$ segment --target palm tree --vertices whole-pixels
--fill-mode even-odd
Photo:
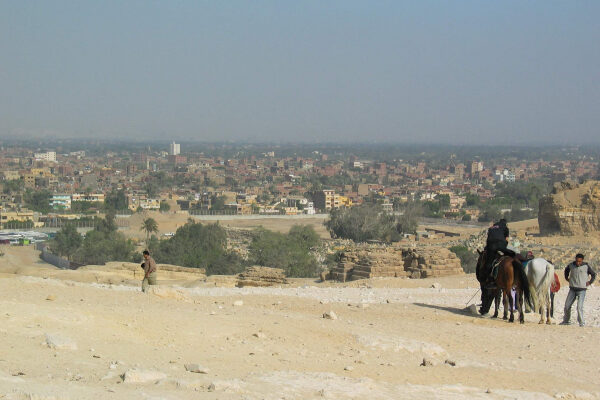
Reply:
[[[141,230],[146,232],[146,241],[148,241],[151,234],[153,233],[157,233],[158,231],[158,223],[152,218],[148,218],[143,221],[141,226],[140,229]]]

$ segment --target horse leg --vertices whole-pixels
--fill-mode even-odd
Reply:
[[[494,297],[494,301],[495,311],[492,317],[492,318],[496,318],[498,317],[500,301],[500,291],[498,291],[496,295]]]
[[[546,295],[546,324],[550,325],[551,324],[550,305],[550,300],[548,292]]]
[[[508,301],[507,297],[506,290],[502,290],[503,309],[503,320],[507,320],[508,318],[507,314],[508,312],[508,304],[507,306]]]
[[[539,309],[540,319],[539,324],[544,324],[544,306],[543,299],[540,299],[539,302]]]
[[[518,296],[517,305],[518,303],[519,318],[519,322],[522,324],[524,324],[524,319],[523,300],[523,291],[522,289],[518,289],[517,292]]]
[[[508,296],[508,300],[510,309],[510,315],[509,322],[514,322],[514,312],[513,307],[514,305],[512,295],[509,294]]]

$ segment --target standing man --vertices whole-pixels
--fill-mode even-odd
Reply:
[[[155,261],[150,255],[149,250],[144,250],[143,255],[144,259],[143,268],[145,273],[144,278],[142,282],[142,292],[146,292],[149,285],[156,285],[157,279],[156,281],[157,273],[157,266]]]
[[[563,320],[561,325],[570,325],[571,308],[576,298],[577,300],[577,318],[578,322],[581,327],[585,326],[583,307],[585,297],[587,288],[595,279],[597,273],[586,263],[583,262],[584,258],[583,254],[577,254],[574,262],[570,263],[565,269],[564,274],[565,278],[569,283],[569,291],[565,303]],[[592,278],[588,281],[588,275]]]

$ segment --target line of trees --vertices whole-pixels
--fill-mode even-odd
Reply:
[[[79,234],[74,224],[66,224],[57,232],[56,236],[50,243],[50,248],[53,252],[70,260],[86,264],[103,264],[110,261],[129,261],[133,259],[134,249],[134,245],[131,239],[127,239],[122,233],[118,232],[114,214],[109,212],[104,219],[98,217],[94,229],[87,232],[84,237]]]
[[[423,215],[422,207],[417,202],[408,202],[402,206],[401,215],[397,215],[390,213],[384,211],[381,205],[371,203],[367,203],[349,208],[332,209],[328,220],[324,224],[330,233],[332,238],[339,238],[350,239],[356,242],[365,242],[369,240],[377,240],[385,242],[391,242],[400,240],[402,233],[416,233],[419,218]]]

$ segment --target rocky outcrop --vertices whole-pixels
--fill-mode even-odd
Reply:
[[[435,247],[412,249],[405,252],[404,262],[407,273],[409,273],[411,278],[418,278],[435,277],[464,274],[460,260],[455,254],[446,248]]]
[[[580,184],[570,181],[556,183],[551,194],[545,197],[540,200],[539,208],[538,221],[541,235],[557,234],[564,235],[577,235],[592,232],[600,231],[600,182],[591,180]]]
[[[288,284],[283,270],[281,269],[258,266],[252,266],[247,268],[246,268],[244,272],[238,275],[236,286],[241,287],[248,286],[259,287],[272,286],[278,284]]]
[[[340,260],[335,268],[331,270],[330,275],[331,279],[343,282],[353,280],[381,277],[402,277],[421,278],[461,274],[464,273],[461,267],[460,261],[455,254],[444,248],[439,247],[431,248],[425,248],[417,250],[391,247],[347,250],[340,255]]]

